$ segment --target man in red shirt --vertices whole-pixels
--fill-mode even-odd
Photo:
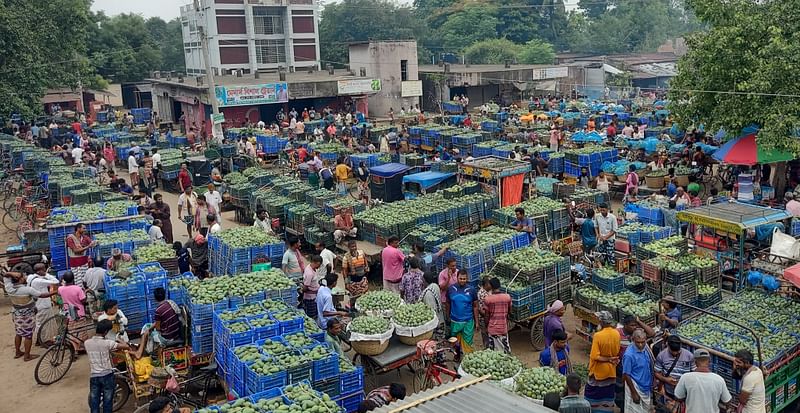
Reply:
[[[308,152],[306,148],[301,146],[297,151],[297,154],[299,162],[301,163],[305,162],[306,157],[308,156]]]
[[[192,182],[191,177],[187,168],[187,164],[182,162],[180,171],[178,175],[178,181],[181,192],[184,192],[185,188],[192,186]]]
[[[181,329],[183,328],[179,314],[179,308],[175,302],[166,299],[166,292],[164,288],[158,287],[153,291],[153,295],[158,305],[154,313],[154,323],[149,325],[142,336],[140,347],[133,358],[141,358],[145,349],[148,353],[152,353],[156,346],[163,348],[180,344],[183,342],[182,333]]]
[[[489,344],[490,349],[507,353],[511,353],[508,337],[508,315],[511,309],[512,301],[510,294],[500,292],[500,282],[498,278],[492,278],[489,282],[492,289],[492,294],[486,297],[484,301],[484,307],[487,323],[487,330],[490,339]]]
[[[72,123],[72,126],[73,132],[79,135],[81,134],[81,124],[77,119],[76,121]]]
[[[468,116],[464,119],[463,124],[466,127],[470,127],[472,126],[472,122],[471,117],[470,115],[466,115]]]
[[[606,129],[606,134],[609,139],[613,139],[616,135],[617,133],[616,128],[613,122],[609,124],[609,125]]]

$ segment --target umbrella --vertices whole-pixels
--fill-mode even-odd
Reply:
[[[722,145],[712,156],[723,163],[735,165],[746,165],[750,166],[758,164],[764,164],[789,161],[795,158],[792,153],[775,150],[767,150],[756,144],[756,133],[751,133],[746,135],[736,138]]]

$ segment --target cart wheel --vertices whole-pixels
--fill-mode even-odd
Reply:
[[[120,410],[127,402],[129,398],[131,391],[127,381],[123,378],[118,376],[115,379],[115,388],[113,400],[113,407],[112,411],[116,412]]]
[[[69,370],[73,361],[75,355],[75,351],[71,345],[62,342],[49,348],[39,359],[35,368],[34,377],[38,384],[49,385],[61,380]]]
[[[414,392],[420,392],[426,390],[430,387],[430,383],[426,376],[426,370],[422,360],[418,360],[413,362],[410,366],[414,369],[413,384],[414,388]]]
[[[531,326],[530,333],[530,339],[532,347],[537,351],[542,351],[545,346],[545,339],[543,333],[543,318],[539,317],[533,321]]]

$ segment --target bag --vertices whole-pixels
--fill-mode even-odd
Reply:
[[[794,259],[800,256],[800,245],[795,238],[787,234],[782,233],[778,228],[774,228],[770,250],[770,254]]]
[[[165,387],[165,390],[171,393],[175,393],[179,391],[180,387],[178,382],[175,376],[171,375],[167,380]]]

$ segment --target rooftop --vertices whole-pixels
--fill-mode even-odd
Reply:
[[[307,71],[289,72],[286,73],[286,83],[312,83],[359,79],[365,79],[365,77],[357,76],[351,74],[347,70],[339,69],[332,76],[326,71],[315,71],[309,74]],[[231,75],[219,76],[214,77],[217,86],[242,86],[263,83],[271,83],[280,82],[280,78],[277,72],[270,73],[260,73],[258,80],[251,74],[245,74],[240,77]],[[195,76],[186,76],[181,83],[177,77],[173,77],[169,80],[163,77],[156,79],[154,78],[146,79],[151,82],[183,87],[203,89],[207,88],[205,81],[205,76],[200,76],[204,83],[199,85]]]
[[[495,65],[472,65],[450,64],[450,73],[477,73],[498,72],[509,71],[528,70],[550,68],[558,65],[526,65],[512,64],[508,68],[501,64]],[[444,66],[432,65],[419,65],[419,72],[436,73],[444,73]]]

